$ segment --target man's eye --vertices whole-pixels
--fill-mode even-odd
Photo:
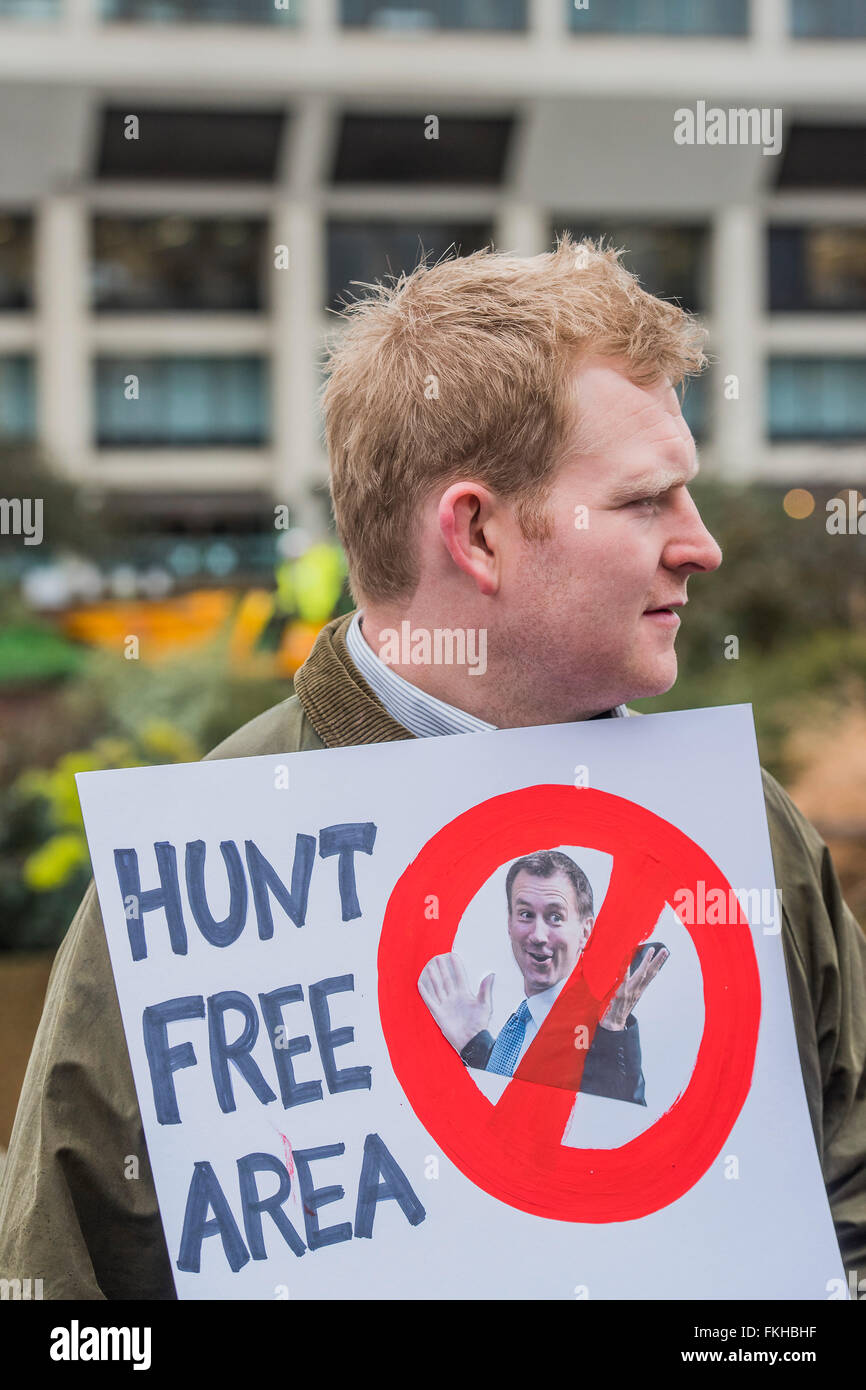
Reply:
[[[631,507],[654,507],[660,499],[656,496],[651,496],[630,501],[624,505]]]

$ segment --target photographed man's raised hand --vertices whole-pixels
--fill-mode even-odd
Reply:
[[[434,956],[424,968],[419,978],[419,990],[433,1017],[446,1038],[459,1053],[470,1040],[488,1026],[492,1012],[492,993],[494,974],[489,974],[482,980],[477,996],[471,990],[462,961],[454,952]]]
[[[619,1031],[624,1029],[628,1018],[646,989],[658,973],[669,955],[669,951],[663,947],[659,949],[651,949],[634,972],[626,976],[600,1021],[600,1026],[611,1031]]]

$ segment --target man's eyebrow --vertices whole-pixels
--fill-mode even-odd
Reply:
[[[567,899],[563,896],[549,900],[545,905],[545,909],[551,906],[560,907],[567,904]],[[528,900],[519,895],[514,900],[514,905],[516,906],[521,904],[528,907],[532,908],[532,903]]]
[[[684,471],[680,469],[662,470],[654,469],[626,480],[613,489],[609,500],[612,504],[638,498],[659,496],[676,486],[689,484],[697,476],[698,468],[696,463],[694,468]]]

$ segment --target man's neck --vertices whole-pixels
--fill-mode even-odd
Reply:
[[[526,996],[529,1001],[536,999],[543,1000],[556,998],[566,984],[566,979],[562,979],[549,986],[544,989],[531,994],[525,990]]]
[[[570,697],[564,694],[561,707],[557,707],[548,682],[532,681],[530,690],[524,690],[515,680],[513,671],[502,670],[495,643],[488,645],[488,628],[481,626],[457,628],[423,622],[411,614],[399,617],[365,608],[361,610],[361,633],[370,650],[408,683],[439,700],[497,728],[531,727],[593,718],[610,710],[609,704],[580,709],[570,703]]]

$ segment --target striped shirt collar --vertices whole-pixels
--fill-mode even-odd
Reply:
[[[409,682],[381,659],[366,642],[361,630],[361,611],[355,613],[346,632],[346,645],[350,656],[360,674],[394,720],[417,737],[489,731],[495,730],[497,726],[459,709],[418,688]],[[627,717],[626,705],[619,705],[597,717]]]

